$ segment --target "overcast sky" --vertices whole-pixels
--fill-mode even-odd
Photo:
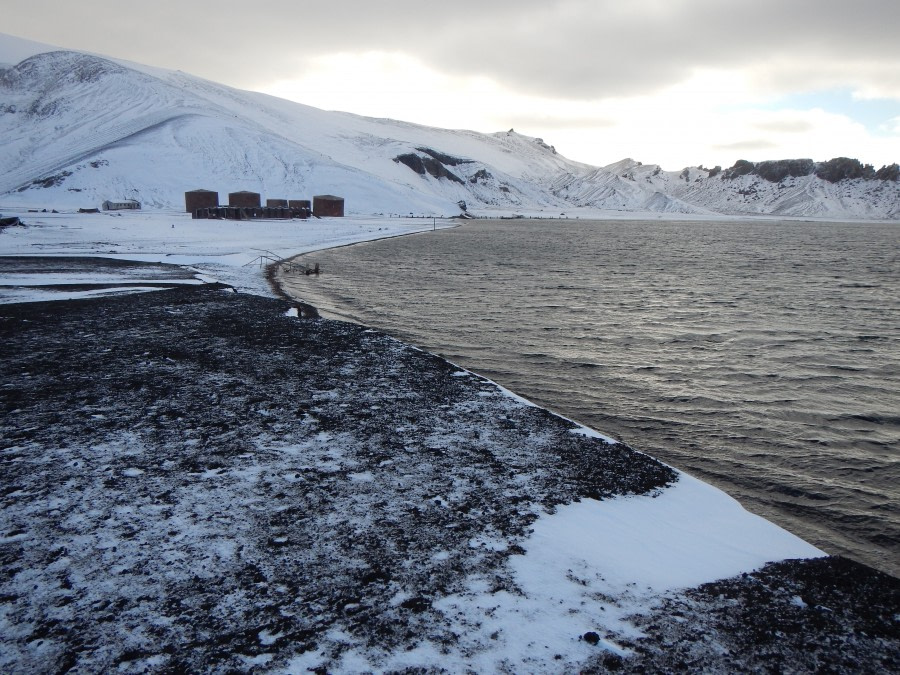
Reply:
[[[510,129],[542,138],[572,159],[603,166],[628,156],[672,170],[695,164],[731,166],[736,160],[850,156],[877,166],[900,160],[900,0],[454,0],[447,2],[404,0],[306,2],[302,0],[211,1],[1,0],[2,31],[25,38],[184,71],[236,87],[262,91],[318,107],[439,126],[491,132]]]

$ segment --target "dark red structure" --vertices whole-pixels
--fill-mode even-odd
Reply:
[[[313,197],[313,215],[317,217],[344,217],[344,198],[332,195],[319,195]]]
[[[292,210],[297,209],[302,209],[311,210],[312,206],[310,200],[289,200],[288,205]]]
[[[288,200],[284,199],[266,199],[266,207],[284,207],[284,208],[288,207]]]
[[[235,207],[256,208],[261,207],[261,197],[259,193],[247,191],[240,191],[238,192],[229,193],[229,206]]]
[[[214,208],[218,206],[219,197],[217,192],[203,189],[191,190],[185,193],[185,200],[186,212],[193,213],[200,208]]]

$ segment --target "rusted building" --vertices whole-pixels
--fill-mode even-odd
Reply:
[[[288,207],[288,200],[284,199],[266,199],[266,207]]]
[[[247,191],[240,191],[238,192],[229,193],[229,206],[237,207],[256,208],[261,207],[261,197],[259,193]]]
[[[185,192],[185,200],[186,212],[193,213],[200,208],[216,208],[219,204],[219,197],[218,192],[202,189],[197,189],[191,191]]]
[[[332,195],[318,195],[313,197],[313,214],[317,217],[344,217],[344,198]]]
[[[291,213],[293,218],[308,219],[312,214],[311,200],[305,200],[293,199],[288,202]]]

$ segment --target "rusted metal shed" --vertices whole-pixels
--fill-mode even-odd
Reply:
[[[229,193],[229,206],[237,207],[256,208],[261,207],[261,197],[259,193],[248,191],[240,191],[238,192]]]
[[[313,214],[317,217],[344,217],[344,198],[332,195],[318,195],[313,197]]]
[[[266,199],[266,207],[288,207],[288,199]]]
[[[198,209],[203,208],[216,208],[219,204],[219,199],[218,192],[202,189],[198,189],[185,192],[185,200],[186,212],[193,213]]]

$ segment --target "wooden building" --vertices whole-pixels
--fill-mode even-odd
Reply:
[[[198,209],[203,208],[216,208],[219,204],[219,197],[218,192],[202,189],[198,189],[185,192],[185,200],[186,212],[193,213]]]
[[[103,210],[141,210],[141,204],[139,201],[132,199],[125,199],[123,200],[107,200],[102,203]]]
[[[272,198],[266,200],[266,207],[279,207],[288,208],[288,199],[270,199]]]
[[[240,191],[238,192],[229,193],[229,206],[236,207],[257,208],[261,207],[261,197],[259,193],[248,191]]]
[[[313,215],[317,217],[344,217],[344,198],[332,195],[318,195],[313,197]]]

